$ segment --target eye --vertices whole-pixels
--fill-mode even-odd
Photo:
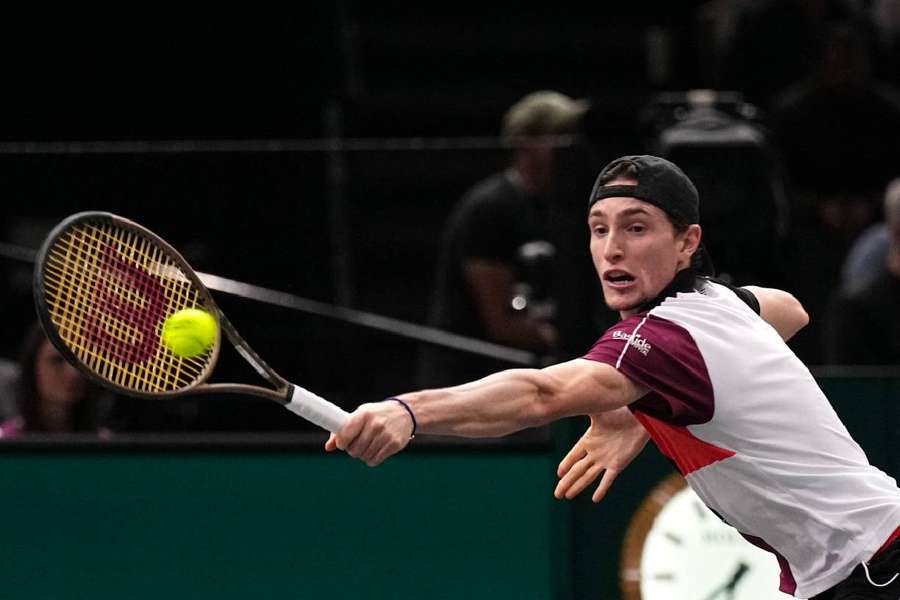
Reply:
[[[594,225],[592,228],[593,233],[596,235],[601,236],[606,234],[607,232],[607,227],[604,225]]]
[[[645,232],[647,228],[644,224],[640,223],[633,223],[628,227],[628,231],[635,233],[641,233]]]

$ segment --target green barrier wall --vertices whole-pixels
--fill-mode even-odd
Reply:
[[[553,464],[550,456],[539,453],[410,453],[374,470],[343,457],[303,451],[275,453],[144,451],[115,452],[35,453],[19,450],[2,456],[2,542],[0,546],[0,581],[3,598],[41,599],[298,598],[320,599],[395,598],[551,598],[557,586],[552,561],[554,538]]]
[[[586,417],[564,421],[554,429],[555,443],[533,445],[530,449],[429,447],[422,438],[410,450],[375,469],[319,450],[320,439],[312,447],[196,446],[193,440],[163,447],[12,442],[0,452],[0,515],[0,582],[3,599],[300,598],[339,600],[353,598],[614,600],[619,597],[618,573],[622,538],[632,514],[648,492],[672,470],[652,445],[621,475],[601,505],[592,504],[587,495],[569,503],[552,499],[557,461],[588,424]],[[819,377],[834,406],[872,462],[896,478],[900,469],[897,444],[900,403],[900,377]]]

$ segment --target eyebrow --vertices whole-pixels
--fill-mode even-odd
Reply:
[[[628,217],[632,216],[636,214],[643,214],[650,215],[649,211],[642,207],[634,207],[623,210],[619,213],[618,217]],[[602,210],[598,208],[594,208],[589,212],[589,217],[599,217],[606,216]]]

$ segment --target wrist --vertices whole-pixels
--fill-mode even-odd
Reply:
[[[417,421],[414,413],[412,409],[407,402],[396,397],[390,397],[384,400],[387,401],[392,401],[397,403],[403,407],[408,414],[411,422],[411,431],[409,437],[410,439],[414,438],[416,433],[417,427]]]

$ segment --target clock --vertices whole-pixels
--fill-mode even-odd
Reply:
[[[710,510],[688,486],[681,474],[673,473],[654,488],[635,512],[627,529],[622,549],[620,580],[623,600],[785,600],[792,597],[779,591],[780,571],[775,556],[751,544]]]

